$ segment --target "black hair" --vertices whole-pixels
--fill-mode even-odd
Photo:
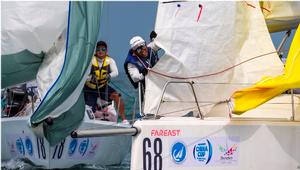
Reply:
[[[98,41],[97,43],[97,47],[101,46],[105,46],[103,47],[107,48],[107,46],[106,42],[102,41]]]

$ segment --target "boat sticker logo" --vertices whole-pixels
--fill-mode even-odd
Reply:
[[[31,157],[33,154],[33,148],[32,141],[27,137],[25,140],[25,145],[28,153]]]
[[[68,155],[71,156],[73,155],[77,147],[77,143],[78,143],[77,139],[72,139],[72,140],[69,145],[68,151]]]
[[[88,148],[89,144],[89,139],[88,138],[84,140],[80,143],[78,150],[81,156],[84,156]]]
[[[208,164],[210,161],[212,157],[213,151],[212,153],[213,149],[212,151],[212,145],[211,143],[207,138],[206,141],[204,141],[195,145],[193,151],[193,153],[194,159],[205,164]]]
[[[233,160],[234,153],[238,150],[236,149],[238,149],[237,144],[234,144],[230,147],[224,147],[220,145],[219,146],[219,150],[222,154],[223,153],[220,157],[221,160]]]
[[[180,142],[176,142],[172,147],[171,151],[171,155],[173,159],[175,162],[175,163],[179,164],[183,162],[185,160],[186,156],[186,148],[184,144]]]
[[[23,142],[21,138],[19,137],[16,141],[16,147],[18,151],[21,155],[25,155],[25,150]]]

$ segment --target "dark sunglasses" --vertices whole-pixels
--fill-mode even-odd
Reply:
[[[146,49],[146,46],[144,45],[137,47],[135,51],[138,53],[139,53],[144,49]]]
[[[102,48],[96,48],[96,51],[101,51],[99,50],[103,51],[106,51],[106,48],[104,47]]]

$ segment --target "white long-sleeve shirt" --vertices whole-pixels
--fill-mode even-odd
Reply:
[[[140,73],[138,69],[134,64],[128,63],[127,67],[128,71],[129,74],[134,82],[137,82],[144,79],[144,78],[143,74]]]

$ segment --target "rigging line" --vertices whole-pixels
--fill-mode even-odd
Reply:
[[[193,109],[193,110],[197,110],[197,107],[191,107],[183,109],[170,112],[167,112],[159,114],[157,115],[166,115],[178,112],[185,111]],[[198,106],[200,107],[204,107],[217,104],[217,103],[221,103],[219,102],[216,103],[206,104],[205,104]]]
[[[170,101],[167,100],[162,101],[165,103],[167,102],[170,103],[174,103],[178,102],[183,103],[197,103],[194,101],[174,101],[168,100]],[[214,104],[220,103],[220,101],[216,102],[218,101],[201,101],[199,102],[198,100],[198,103],[202,104],[200,103]]]
[[[197,110],[197,107],[191,107],[193,108],[188,108],[174,111],[170,112],[167,112],[159,114],[158,115],[162,116],[169,115],[173,113],[184,111],[187,111],[192,110],[190,111],[194,110]],[[193,115],[193,117],[194,117],[194,116]]]
[[[150,68],[146,66],[144,62],[141,60],[139,56],[137,56],[138,59],[141,64],[143,65],[145,69],[150,70]],[[150,67],[150,64],[149,65]]]
[[[149,71],[162,76],[165,77],[176,79],[192,79],[201,78],[217,75],[232,69],[238,66],[255,59],[260,58],[264,56],[276,53],[278,52],[276,51],[272,52],[271,52],[264,54],[254,57],[251,58],[234,65],[223,70],[208,74],[197,76],[185,77],[173,76],[169,75],[156,71],[155,71],[151,69],[146,67]]]
[[[207,103],[207,105],[216,104],[224,102],[228,102],[228,100],[223,101],[215,102],[209,101],[205,101],[197,102],[201,104],[202,103]],[[197,103],[194,101],[167,101],[165,100],[162,102],[166,103],[166,102],[170,103],[174,103],[178,102],[183,103]],[[266,104],[292,104],[292,102],[271,102],[269,103],[263,103]],[[300,102],[296,103],[294,104],[300,104]],[[201,105],[201,107],[205,106],[206,104],[205,105]]]
[[[98,94],[97,98],[99,97],[101,100],[100,94],[101,94],[98,80],[97,76],[92,74],[92,76],[96,76],[94,77],[96,81],[96,86]],[[100,69],[98,60],[96,59],[98,58],[95,58],[97,65],[98,63],[98,68],[97,68],[99,71],[100,76],[104,67],[104,64],[106,60],[106,57],[105,57],[102,62],[101,69]],[[104,108],[102,104],[101,103],[100,101],[99,103],[100,109],[103,110]],[[104,94],[105,94],[107,90],[106,89],[108,88],[106,85],[105,89],[106,87]],[[109,100],[108,96],[105,95],[106,98],[107,96],[107,100]]]
[[[198,83],[194,82],[194,84],[219,84],[232,85],[253,85],[256,83]]]

